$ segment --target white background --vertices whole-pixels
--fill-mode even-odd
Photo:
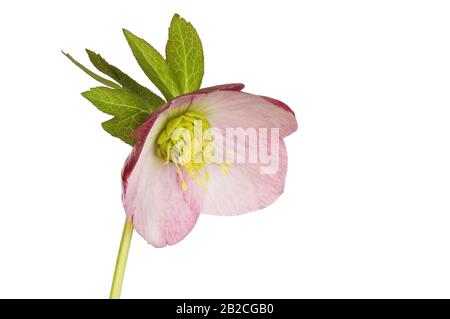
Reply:
[[[84,47],[94,49],[141,82],[148,83],[131,54],[120,30],[125,26],[163,51],[169,22],[175,11],[194,23],[202,38],[206,57],[205,86],[230,82],[245,82],[247,91],[282,99],[296,111],[300,130],[288,138],[289,168],[285,193],[269,208],[239,217],[201,216],[190,236],[172,248],[156,249],[134,234],[123,291],[123,298],[269,297],[307,298],[392,297],[450,297],[450,89],[450,4],[445,1],[125,1],[3,1],[0,5],[1,163],[0,196],[0,297],[53,298],[107,298],[124,219],[121,202],[120,170],[130,148],[102,131],[100,123],[108,118],[80,96],[81,92],[97,84],[70,63],[59,51],[64,48],[85,63]]]

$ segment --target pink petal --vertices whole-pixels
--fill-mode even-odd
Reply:
[[[259,163],[246,163],[234,163],[229,169],[228,175],[222,173],[220,167],[213,165],[208,166],[209,179],[207,185],[206,196],[201,213],[219,215],[236,215],[260,209],[266,207],[278,198],[284,189],[287,166],[287,157],[286,150],[282,137],[289,135],[297,129],[297,123],[292,110],[283,103],[272,99],[239,92],[218,91],[203,95],[199,95],[193,98],[191,110],[200,112],[207,117],[212,127],[220,129],[223,135],[227,128],[242,128],[269,129],[268,137],[263,142],[269,152],[273,143],[278,143],[279,147],[277,159],[277,170],[271,174],[262,174],[261,169],[269,164]],[[239,150],[237,141],[234,149],[235,157],[239,152],[258,152],[258,145],[250,145],[247,141]],[[270,128],[279,128],[279,136],[272,140],[270,134]],[[227,146],[229,141],[224,139]]]
[[[218,90],[227,91],[242,91],[243,88],[244,90],[245,85],[240,83],[233,83],[231,84],[227,84],[219,85],[201,89],[193,93],[210,93],[214,91],[220,91]]]
[[[273,98],[268,97],[264,96],[259,96],[262,98],[276,106],[279,107],[284,110],[290,113],[295,117],[295,114],[291,108],[283,102],[275,99]]]
[[[208,119],[213,127],[224,128],[247,128],[251,127],[258,128],[279,128],[281,137],[287,136],[296,131],[298,127],[294,112],[285,104],[274,99],[241,92],[227,91],[215,91],[208,94],[200,95],[196,95],[193,100],[193,110],[197,107]]]
[[[190,97],[178,99],[172,104],[172,108],[166,108],[153,122],[145,141],[140,141],[140,149],[131,154],[124,168],[123,183],[123,202],[127,216],[133,218],[133,224],[137,232],[153,246],[158,247],[175,244],[186,236],[196,223],[202,204],[204,193],[201,187],[184,172],[184,179],[187,184],[187,191],[182,191],[179,177],[173,164],[165,164],[163,160],[156,155],[156,139],[167,119],[185,111],[185,107],[189,105]]]
[[[172,245],[183,239],[192,229],[197,221],[202,203],[202,189],[194,182],[184,176],[188,187],[187,191],[182,191],[179,178],[173,165],[144,165],[145,167],[138,165],[135,170],[131,175],[128,184],[128,189],[124,201],[124,205],[127,216],[133,215],[133,224],[137,232],[146,240],[155,247],[163,247],[167,245]],[[148,160],[145,164],[150,164]]]
[[[276,200],[284,191],[285,180],[287,169],[287,155],[285,146],[283,140],[279,139],[279,160],[278,169],[275,174],[261,174],[261,164],[242,164],[236,163],[229,167],[229,174],[223,174],[219,167],[212,165],[208,167],[209,179],[207,185],[206,194],[201,212],[204,214],[217,215],[237,215],[258,210],[268,206]]]

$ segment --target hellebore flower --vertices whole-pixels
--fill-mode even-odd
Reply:
[[[81,94],[101,111],[113,117],[101,124],[105,131],[133,147],[122,170],[122,200],[126,216],[110,294],[110,299],[120,297],[133,228],[148,242],[157,248],[178,243],[192,230],[200,214],[223,215],[237,215],[264,208],[276,200],[283,191],[287,168],[287,154],[283,139],[298,128],[294,113],[286,104],[274,99],[242,92],[243,84],[229,84],[201,89],[204,67],[203,47],[195,27],[175,13],[170,24],[165,57],[143,39],[124,29],[124,35],[136,60],[143,71],[161,93],[162,97],[136,81],[93,51],[86,50],[90,60],[97,70],[107,77],[95,73],[77,61],[70,55],[63,52],[74,64],[104,86],[92,88]]]
[[[137,142],[122,171],[123,201],[127,218],[132,218],[134,227],[141,236],[156,248],[175,244],[185,237],[194,226],[200,213],[215,215],[238,215],[264,208],[276,200],[284,190],[287,165],[287,156],[283,138],[294,132],[298,128],[294,113],[286,104],[273,99],[241,92],[243,84],[231,84],[201,90],[197,92],[179,97],[167,103],[154,113],[135,133]],[[249,140],[251,136],[249,129],[261,133],[261,129],[279,129],[279,136],[271,137],[278,139],[272,142],[269,135],[264,140],[279,145],[278,158],[274,159],[279,162],[275,172],[261,173],[261,168],[267,166],[259,161],[253,163],[247,158],[241,163],[208,161],[205,157],[194,163],[193,145],[195,141],[193,120],[198,120],[202,127],[204,134],[205,128],[220,130],[223,135],[227,131],[248,133],[237,137],[234,144],[229,135],[223,142],[230,141],[234,148],[235,156],[262,153],[258,149],[261,143]],[[198,147],[204,157],[213,156],[217,146],[212,140]],[[177,144],[185,147],[176,147]]]
[[[132,219],[134,227],[139,234],[156,248],[175,244],[185,237],[194,226],[200,213],[215,215],[237,215],[257,210],[266,207],[276,200],[283,191],[287,167],[287,156],[283,138],[297,129],[297,123],[293,111],[285,104],[277,100],[241,92],[244,86],[240,84],[231,84],[201,90],[197,92],[179,97],[167,103],[154,113],[135,133],[137,143],[126,162],[122,173],[123,193],[123,202],[127,217]],[[251,154],[261,154],[262,144],[269,144],[264,147],[268,154],[276,143],[277,149],[277,167],[271,172],[264,172],[262,168],[267,166],[259,161],[249,159]],[[198,143],[198,152],[194,151],[195,137],[195,119],[200,124],[204,138],[210,143]],[[208,129],[222,135],[230,131],[236,133],[231,136],[224,136],[221,145],[209,137],[205,137]],[[226,155],[222,150],[223,144],[227,144],[227,150],[231,151],[234,162],[218,161],[212,157]],[[280,133],[262,138],[262,131],[266,132],[274,129]],[[251,140],[252,132],[258,134],[260,138]],[[195,162],[194,157],[197,152],[199,160]]]

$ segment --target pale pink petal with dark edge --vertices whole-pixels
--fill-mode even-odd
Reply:
[[[138,141],[123,170],[123,202],[127,216],[133,218],[133,224],[137,232],[152,245],[156,247],[162,247],[175,244],[184,238],[194,226],[200,213],[204,195],[203,189],[184,172],[184,178],[187,184],[187,191],[182,191],[180,179],[174,164],[165,164],[164,160],[156,155],[156,139],[163,128],[168,119],[184,113],[190,104],[191,97],[186,96],[170,102],[171,107],[164,107],[146,123],[150,129],[145,139]]]
[[[150,159],[154,156],[146,153],[145,147],[140,155],[145,159],[138,161],[134,170],[129,177],[127,192],[124,199],[124,205],[127,216],[132,216],[134,229],[146,240],[155,247],[162,247],[175,244],[184,238],[193,228],[198,218],[201,209],[204,193],[196,182],[190,180],[186,173],[184,177],[188,187],[188,191],[182,191],[179,177],[173,165],[164,165],[160,159]]]
[[[238,215],[258,210],[266,207],[273,203],[284,191],[285,181],[287,169],[287,155],[285,146],[283,140],[279,138],[279,152],[278,161],[272,174],[261,174],[261,167],[266,165],[248,163],[244,164],[236,163],[228,168],[228,174],[224,174],[219,167],[213,165],[208,167],[209,180],[207,185],[206,194],[201,213],[211,215]]]
[[[287,136],[293,133],[298,127],[294,112],[283,102],[270,98],[241,92],[227,91],[215,91],[208,94],[200,95],[195,95],[192,104],[194,109],[206,116],[213,127],[224,128],[279,128],[281,137]]]
[[[227,128],[264,128],[268,129],[267,138],[263,140],[270,160],[270,151],[273,142],[278,143],[278,154],[275,158],[274,171],[270,174],[262,174],[261,167],[268,167],[270,163],[248,163],[248,155],[251,151],[258,155],[258,145],[249,145],[248,140],[240,141],[234,140],[234,149],[230,150],[238,156],[239,152],[246,152],[247,163],[234,163],[228,170],[230,174],[223,174],[217,165],[209,165],[208,170],[210,177],[207,184],[206,196],[201,213],[217,215],[235,215],[257,210],[268,206],[278,198],[284,189],[287,166],[287,158],[286,149],[282,138],[294,132],[297,128],[297,122],[291,109],[285,104],[277,100],[239,92],[231,92],[217,91],[209,94],[196,96],[193,100],[191,110],[200,112],[207,117],[212,127],[220,129],[224,135]],[[279,137],[272,141],[270,133],[270,128],[279,128]],[[224,139],[224,145],[233,145],[228,143],[233,142]]]

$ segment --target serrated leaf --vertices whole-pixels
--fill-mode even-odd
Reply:
[[[108,63],[101,55],[94,52],[86,48],[86,51],[92,64],[101,72],[109,76],[123,86],[123,88],[127,89],[144,99],[155,109],[165,103],[165,101],[157,95],[147,88],[143,86],[134,80],[126,74],[116,67]]]
[[[197,90],[200,88],[204,72],[204,59],[202,43],[194,27],[188,22],[177,14],[175,14],[171,22],[169,29],[169,36],[166,48],[166,61],[172,69],[177,77],[180,88],[182,94],[192,92]]]
[[[141,68],[147,76],[163,94],[168,101],[181,94],[176,77],[172,70],[158,51],[152,47],[149,43],[133,34],[129,31],[124,29],[123,31],[132,52]]]
[[[109,87],[114,88],[120,88],[120,85],[109,80],[104,78],[101,76],[90,70],[76,60],[69,54],[62,51],[62,52],[69,60],[86,73],[94,79],[103,84]]]
[[[114,116],[114,118],[103,123],[102,126],[107,132],[116,137],[133,146],[135,142],[131,134],[150,116],[152,106],[147,104],[145,100],[139,98],[134,94],[125,89],[115,89],[104,87],[95,87],[81,94],[101,111]]]

